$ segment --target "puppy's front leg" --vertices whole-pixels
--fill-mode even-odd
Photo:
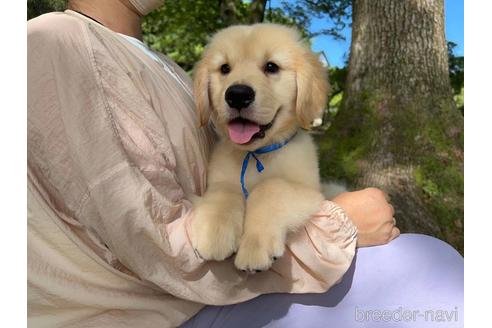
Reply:
[[[281,256],[284,252],[287,233],[298,229],[304,225],[310,217],[319,210],[323,197],[319,191],[297,183],[293,183],[279,178],[271,178],[257,185],[251,193],[247,201],[244,232],[235,261],[235,265],[238,269],[253,272],[267,270],[276,258]]]
[[[238,186],[227,183],[216,183],[208,187],[203,197],[196,204],[194,216],[191,226],[191,237],[192,243],[196,250],[203,259],[208,260],[223,260],[230,256],[237,251],[243,230],[244,210],[244,199],[242,194],[238,190]]]

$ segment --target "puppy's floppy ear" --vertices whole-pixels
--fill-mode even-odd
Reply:
[[[305,45],[302,54],[297,58],[296,77],[297,87],[296,110],[296,115],[300,126],[306,129],[310,129],[310,125],[323,109],[326,105],[328,94],[330,91],[327,75],[327,69],[321,63],[313,52]]]
[[[194,95],[197,112],[199,117],[200,125],[203,126],[207,124],[209,120],[211,112],[211,107],[209,95],[209,77],[208,66],[205,58],[201,59],[195,67],[193,74],[194,86]]]

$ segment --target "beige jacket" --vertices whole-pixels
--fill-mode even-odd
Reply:
[[[198,128],[189,80],[186,74],[166,57],[159,55],[167,69],[120,35],[72,11],[44,15],[28,22],[28,322],[31,327],[175,327],[192,316],[206,304],[229,304],[245,301],[261,294],[277,292],[301,293],[326,291],[340,279],[351,263],[355,248],[356,230],[340,208],[328,200],[304,229],[290,238],[286,253],[268,272],[250,276],[236,270],[231,259],[221,262],[203,262],[194,254],[186,231],[193,216],[190,197],[202,194],[206,186],[206,164],[213,140],[209,130]]]

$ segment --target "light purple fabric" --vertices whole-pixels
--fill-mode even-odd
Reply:
[[[207,306],[185,324],[181,328],[227,327],[244,328],[267,327],[298,328],[333,327],[338,328],[351,327],[410,327],[414,328],[427,327],[463,327],[463,298],[464,258],[447,243],[432,237],[418,234],[402,234],[399,238],[384,246],[358,249],[355,260],[341,282],[324,294],[277,294],[263,295],[247,302],[222,307]]]

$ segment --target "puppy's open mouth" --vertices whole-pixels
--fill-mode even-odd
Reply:
[[[269,124],[261,125],[253,121],[240,117],[229,121],[228,126],[228,132],[230,140],[235,143],[243,145],[251,142],[255,139],[265,137],[265,131],[269,129],[273,124],[273,119]]]

